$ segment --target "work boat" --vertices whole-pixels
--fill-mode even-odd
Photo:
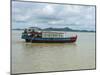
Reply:
[[[57,31],[44,31],[38,28],[34,27],[30,27],[30,28],[24,30],[23,34],[22,32],[22,37],[20,38],[25,39],[26,42],[41,43],[72,43],[76,41],[77,39],[77,35],[68,36],[67,32]]]

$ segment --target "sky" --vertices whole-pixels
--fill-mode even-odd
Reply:
[[[28,2],[12,1],[12,28],[22,28],[33,27],[46,28],[50,27],[55,28],[61,28],[68,27],[73,29],[82,30],[94,30],[95,32],[95,6],[89,6],[77,5],[61,4],[56,4],[44,3]]]

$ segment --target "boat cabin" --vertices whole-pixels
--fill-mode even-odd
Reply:
[[[24,33],[29,34],[27,35],[34,38],[38,38],[42,37],[42,33],[40,29],[35,27],[31,27],[29,28],[24,30]]]

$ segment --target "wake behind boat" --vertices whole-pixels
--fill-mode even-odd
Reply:
[[[69,36],[68,35],[66,32],[56,31],[43,31],[38,28],[32,27],[29,28],[24,30],[24,32],[22,34],[22,39],[25,39],[26,42],[41,43],[72,43],[76,41],[77,39],[77,35]]]

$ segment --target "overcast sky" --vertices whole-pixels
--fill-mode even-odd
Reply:
[[[85,6],[75,5],[71,5],[65,4],[67,5],[55,4],[42,3],[28,2],[21,2],[13,1],[12,4],[12,28],[20,28],[35,27],[33,26],[43,28],[51,27],[58,28],[69,27],[73,29],[84,30],[95,30],[95,6]]]

